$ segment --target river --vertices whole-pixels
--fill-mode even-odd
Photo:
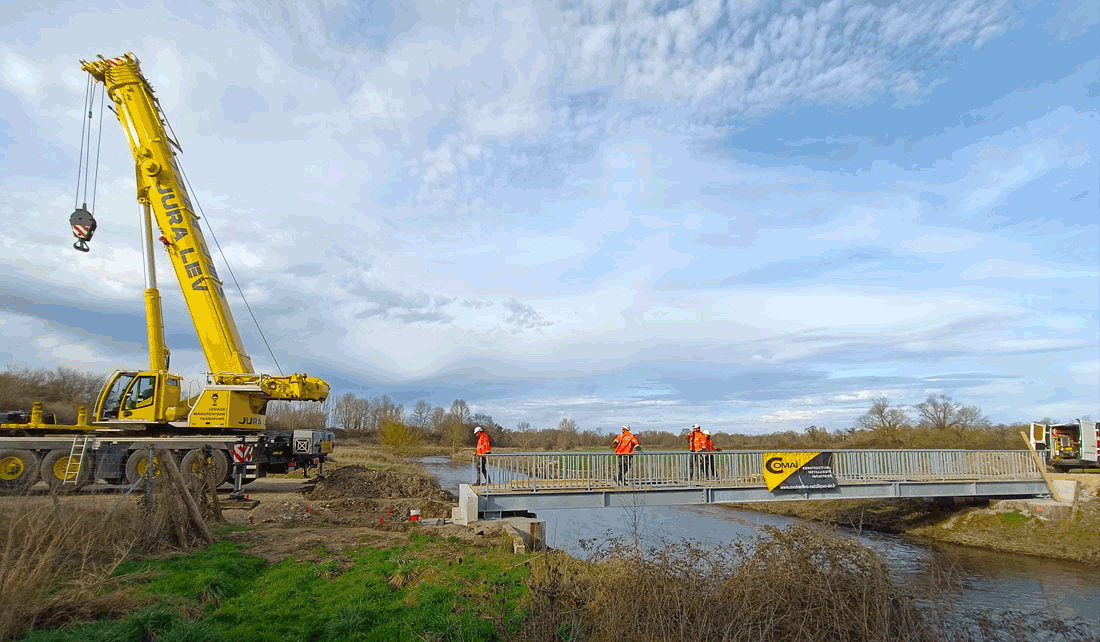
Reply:
[[[941,577],[954,578],[953,598],[956,605],[970,611],[1035,613],[1040,610],[1068,621],[1084,622],[1093,632],[1089,640],[1100,640],[1100,572],[1084,565],[1020,555],[1005,554],[879,533],[844,531],[878,552],[901,581],[917,585],[942,584]],[[798,519],[738,510],[718,505],[688,505],[669,507],[646,507],[637,511],[625,508],[539,510],[538,517],[546,522],[547,544],[582,559],[588,555],[582,541],[603,541],[609,538],[630,539],[636,531],[645,546],[655,546],[671,540],[691,540],[707,546],[749,539],[761,533],[766,526],[784,528],[802,522]],[[421,465],[440,481],[443,488],[457,494],[459,484],[471,482],[472,469],[469,464],[455,465],[449,457],[427,457],[420,460]],[[1076,636],[1050,639],[1079,640]]]

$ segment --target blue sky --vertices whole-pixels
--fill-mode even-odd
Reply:
[[[995,423],[1100,416],[1100,275],[1097,3],[927,2],[534,2],[482,3],[91,2],[52,6],[16,1],[0,7],[0,245],[0,361],[106,370],[146,363],[133,162],[117,121],[105,119],[95,204],[99,226],[89,254],[73,252],[66,218],[74,206],[84,87],[78,60],[135,51],[184,149],[179,160],[282,369],[321,375],[343,392],[446,405],[459,396],[509,428],[524,420],[542,428],[572,417],[581,428],[681,429],[697,421],[716,430],[762,432],[818,426],[845,429],[881,395],[906,408],[940,392],[981,408]],[[176,285],[160,263],[173,368],[192,376],[206,369]],[[276,367],[230,280],[237,320],[255,364],[267,372]]]

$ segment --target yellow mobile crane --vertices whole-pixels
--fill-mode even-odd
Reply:
[[[302,374],[275,376],[256,373],[244,348],[175,155],[180,146],[169,134],[170,127],[135,55],[81,62],[82,68],[105,87],[129,142],[136,164],[137,198],[142,207],[142,244],[145,267],[145,301],[149,355],[149,369],[116,371],[108,379],[96,401],[90,423],[83,411],[74,426],[45,423],[38,403],[24,422],[0,424],[0,491],[27,488],[40,479],[57,488],[78,487],[98,478],[111,482],[134,481],[145,473],[148,445],[169,449],[181,458],[185,474],[205,456],[213,459],[218,473],[228,478],[228,453],[251,453],[248,478],[323,463],[334,442],[331,431],[302,431],[285,434],[266,433],[266,405],[273,400],[325,401],[330,387],[324,380]],[[168,371],[170,351],[165,343],[163,316],[155,269],[153,221],[180,286],[209,368],[207,386],[195,397],[181,398],[181,377]],[[87,252],[97,222],[84,206],[69,218],[78,250]]]

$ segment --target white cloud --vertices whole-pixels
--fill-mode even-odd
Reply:
[[[954,252],[969,249],[977,246],[983,240],[978,237],[962,235],[956,236],[951,236],[939,234],[928,234],[910,240],[902,241],[902,246],[910,250],[920,253],[936,254]]]
[[[975,280],[989,278],[1046,279],[1057,278],[1089,278],[1099,276],[1100,272],[1077,270],[1060,270],[1045,266],[1001,259],[989,259],[974,264],[962,271],[961,277],[968,280]]]
[[[20,93],[33,96],[38,93],[42,75],[40,71],[30,62],[6,49],[2,49],[0,53],[0,67],[3,71],[1,77],[5,87]]]
[[[521,237],[516,239],[515,250],[507,255],[507,264],[525,266],[539,266],[555,261],[570,258],[587,252],[587,243],[578,239],[562,236],[540,236],[536,237]]]
[[[989,43],[1015,19],[1008,3],[951,2],[878,6],[827,2],[808,8],[696,0],[664,14],[650,3],[469,5],[434,4],[377,40],[363,40],[372,27],[332,13],[357,8],[337,2],[322,10],[288,2],[220,4],[212,17],[173,1],[141,9],[140,24],[172,24],[171,38],[135,30],[139,13],[111,14],[73,3],[54,14],[27,3],[0,10],[0,31],[15,43],[18,30],[39,35],[16,53],[0,48],[0,86],[10,133],[0,149],[12,170],[0,180],[2,270],[15,302],[39,296],[76,328],[81,310],[61,311],[72,287],[96,301],[130,302],[139,311],[142,283],[130,150],[108,113],[96,209],[100,225],[89,256],[70,251],[67,224],[82,118],[80,60],[108,41],[137,51],[184,148],[182,164],[283,364],[314,363],[370,388],[373,382],[431,376],[453,366],[455,384],[484,393],[462,367],[477,359],[481,378],[492,381],[497,367],[545,381],[595,381],[635,365],[692,370],[791,367],[801,372],[874,364],[900,380],[974,358],[976,372],[1016,373],[1042,356],[1062,355],[1066,364],[1090,363],[1082,345],[1096,338],[1095,223],[1071,211],[1095,176],[1095,108],[1075,101],[1096,65],[958,117],[969,124],[946,132],[919,109],[907,111],[916,134],[883,143],[872,117],[854,128],[804,112],[881,116],[880,105],[932,103],[958,89],[948,57],[980,67],[967,50]],[[651,382],[630,401],[607,395],[532,393],[531,407],[574,408],[596,419],[634,413],[637,398],[678,420],[689,413],[779,423],[838,421],[873,392],[910,389],[861,379],[847,387],[802,400],[784,417],[773,411],[789,399],[691,401],[666,382]],[[0,326],[11,349],[33,358],[138,362],[110,336],[74,339],[34,320]],[[761,266],[794,263],[817,275],[814,258],[856,246],[890,269],[828,272],[828,287],[792,280],[720,287],[725,278]],[[1065,370],[1052,361],[1042,371],[1078,395],[1096,371]],[[162,259],[161,286],[175,313],[175,331],[191,332],[174,282]],[[251,90],[269,109],[232,118],[232,88]],[[769,138],[790,124],[798,141],[773,155]],[[174,359],[185,368],[199,370],[203,357],[181,349]],[[1030,104],[1051,105],[1044,117],[1020,116]],[[1005,398],[1037,393],[997,383]],[[509,412],[518,404],[497,399],[479,404]],[[818,148],[839,149],[836,159],[814,156]],[[1051,195],[1042,181],[1069,186]],[[675,275],[679,289],[656,289]],[[743,129],[749,142],[725,137]]]
[[[847,225],[842,225],[837,227],[831,231],[810,237],[811,239],[816,240],[850,241],[863,238],[874,239],[882,232],[871,225],[875,222],[875,217],[868,215]]]

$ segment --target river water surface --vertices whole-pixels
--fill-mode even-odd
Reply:
[[[846,531],[877,552],[885,559],[900,580],[912,584],[942,583],[943,576],[954,578],[953,596],[957,606],[967,610],[999,612],[1009,610],[1031,613],[1040,610],[1064,619],[1086,623],[1100,641],[1100,571],[1083,565],[1020,555],[1005,554],[878,533]],[[717,545],[754,538],[768,526],[783,528],[803,522],[798,519],[737,510],[718,504],[666,507],[538,510],[538,519],[545,520],[548,545],[581,558],[588,556],[582,541],[598,542],[613,538],[631,539],[635,532],[647,547],[677,540],[691,540],[704,545]],[[440,481],[443,488],[457,494],[460,483],[471,483],[472,467],[468,464],[456,465],[449,457],[428,457],[420,460],[421,465]]]

